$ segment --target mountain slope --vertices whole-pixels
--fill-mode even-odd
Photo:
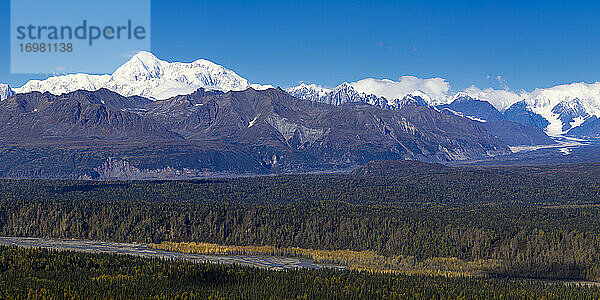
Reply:
[[[589,116],[579,125],[569,130],[566,134],[568,136],[580,138],[600,138],[600,118],[593,116]]]
[[[533,112],[531,110],[527,105],[527,103],[523,100],[512,104],[503,114],[505,118],[511,121],[516,122],[523,125],[528,125],[536,127],[541,129],[545,129],[550,123],[540,115]]]
[[[241,91],[250,87],[262,90],[273,87],[269,85],[252,84],[235,72],[206,60],[201,59],[188,63],[164,61],[147,52],[139,52],[110,75],[71,74],[51,77],[45,80],[31,80],[21,87],[12,89],[15,93],[46,92],[59,95],[79,90],[94,91],[105,88],[125,96],[137,95],[153,100],[164,100],[175,96],[189,94],[201,88],[219,91]],[[464,90],[472,97],[492,103],[498,111],[502,111],[506,119],[526,126],[530,125],[542,129],[550,136],[571,135],[590,130],[577,130],[569,133],[570,129],[580,126],[591,116],[600,117],[600,82],[590,84],[584,83],[565,84],[547,88],[541,88],[528,92],[522,91],[518,93],[507,90],[479,89],[473,86]],[[419,97],[423,100],[411,104],[435,106],[447,104],[453,99],[449,83],[441,78],[423,79],[411,76],[403,76],[398,80],[366,78],[355,82],[345,82],[332,89],[325,88],[314,84],[303,84],[285,89],[289,94],[301,99],[335,105],[353,102],[367,103],[382,108],[395,110],[401,108],[407,98]],[[9,87],[0,85],[0,100],[13,94]],[[600,135],[599,131],[591,136]]]
[[[381,109],[374,106],[357,103],[346,103],[340,106],[334,106],[297,99],[278,89],[259,91],[249,89],[245,91],[222,93],[199,90],[193,94],[150,103],[146,115],[159,120],[165,120],[165,116],[174,131],[190,139],[211,140],[221,140],[259,148],[268,145],[274,149],[300,150],[318,154],[319,160],[328,157],[333,160],[340,159],[339,156],[350,155],[362,147],[371,147],[371,150],[392,157],[414,157],[427,160],[453,160],[472,155],[490,155],[497,151],[501,152],[507,149],[476,124],[463,118],[444,115],[425,107],[394,111]],[[359,155],[365,157],[374,155],[365,151]],[[356,157],[348,157],[349,161],[367,159]],[[478,142],[469,142],[471,138]]]
[[[531,125],[524,125],[509,120],[489,103],[490,102],[475,99],[466,94],[458,93],[452,103],[437,107],[441,109],[447,109],[452,113],[462,115],[477,121],[490,133],[509,145],[513,146],[524,145],[534,145],[551,144],[555,142],[542,131],[538,128]]]
[[[0,122],[5,125],[0,131],[0,137],[12,140],[35,140],[40,138],[65,139],[99,138],[104,139],[141,138],[174,139],[179,137],[154,120],[145,118],[133,112],[137,109],[143,108],[150,100],[137,97],[126,98],[104,89],[95,92],[83,91],[78,91],[58,96],[47,93],[36,92],[25,94],[19,94],[0,102]]]

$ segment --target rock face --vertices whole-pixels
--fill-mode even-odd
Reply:
[[[543,130],[547,127],[550,123],[540,115],[532,112],[525,101],[519,101],[510,106],[503,114],[505,118],[511,121],[516,122],[523,125],[528,125],[536,127]]]
[[[57,96],[52,94],[35,92],[16,95],[0,103],[0,121],[7,125],[0,129],[0,138],[5,142],[0,148],[0,176],[9,177],[124,178],[176,178],[195,177],[210,174],[233,174],[288,172],[343,168],[365,163],[377,159],[414,159],[433,162],[480,158],[509,152],[506,144],[489,134],[479,122],[452,114],[446,114],[422,105],[422,99],[406,99],[405,105],[395,110],[388,110],[364,103],[347,103],[335,106],[298,99],[280,89],[220,92],[201,89],[193,93],[154,102],[140,97],[123,97],[104,88],[94,92],[78,91]]]
[[[464,116],[478,122],[490,133],[507,144],[512,146],[525,145],[531,145],[552,144],[555,142],[543,132],[540,128],[526,124],[522,124],[508,120],[505,116],[492,106],[489,102],[475,99],[465,94],[458,94],[455,98],[453,102],[447,105],[438,106],[439,109],[448,111],[448,112]]]

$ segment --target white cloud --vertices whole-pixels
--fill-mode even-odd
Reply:
[[[357,91],[384,97],[389,100],[394,99],[400,99],[410,93],[417,91],[422,91],[433,99],[438,102],[443,102],[447,101],[450,89],[450,85],[444,78],[431,78],[425,79],[412,76],[403,76],[397,81],[386,79],[380,79],[368,78],[350,83]]]
[[[498,90],[490,88],[483,89],[483,90],[473,85],[463,91],[468,94],[472,97],[490,102],[495,108],[502,111],[506,109],[518,101],[522,100],[527,96],[522,93],[518,94],[509,90]]]

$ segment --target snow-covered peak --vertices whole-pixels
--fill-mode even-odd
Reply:
[[[163,99],[183,94],[188,94],[200,88],[223,91],[244,90],[251,86],[247,80],[227,68],[204,59],[200,59],[190,63],[164,61],[157,58],[152,54],[147,52],[140,52],[118,69],[111,77],[106,87],[125,96],[137,95],[155,99]]]
[[[583,122],[573,122],[577,118],[586,118],[590,116],[600,117],[600,82],[589,84],[580,82],[555,86],[550,88],[536,89],[531,92],[522,92],[520,95],[524,100],[530,110],[535,113],[540,115],[551,123],[546,127],[546,131],[549,135],[556,136],[563,135],[570,129],[578,126]]]
[[[0,84],[0,101],[5,99],[13,95],[14,93],[10,86],[7,84]]]
[[[570,102],[576,99],[580,100],[582,105],[587,109],[593,110],[596,113],[600,112],[600,83],[598,82],[593,84],[579,83],[575,83],[555,86],[550,88],[542,89],[536,89],[532,92],[525,95],[526,100],[531,106],[538,107],[548,107],[552,108],[563,101]]]
[[[356,90],[352,83],[344,82],[333,89],[325,88],[315,84],[309,84],[301,83],[300,85],[286,89],[289,94],[300,99],[307,100],[335,105],[339,105],[350,102],[359,102],[366,103],[382,107],[388,107],[387,99],[371,94],[367,94]]]
[[[344,82],[342,83],[333,90],[355,90],[353,86],[349,83],[348,82]]]
[[[453,96],[452,101],[453,102],[457,100],[461,101],[470,100],[476,100],[476,98],[465,92],[458,92]]]
[[[432,100],[430,96],[419,90],[407,94],[407,97],[409,97],[412,99],[419,98],[423,99],[427,104],[432,103]]]
[[[159,78],[163,75],[163,67],[169,63],[159,60],[157,57],[150,53],[145,51],[141,51],[124,64],[117,69],[112,75],[114,78],[118,78],[123,80],[140,81],[149,80]]]
[[[503,111],[509,108],[512,104],[521,102],[525,104],[525,108],[520,109],[530,112],[548,121],[549,125],[543,128],[550,136],[559,136],[564,134],[570,129],[578,126],[583,122],[575,122],[576,118],[583,119],[593,116],[600,117],[600,82],[592,83],[580,83],[565,84],[547,88],[539,88],[529,92],[525,91],[515,92],[508,90],[478,89],[472,86],[466,90],[470,95],[475,95],[480,99],[485,100],[491,103],[498,109]]]
[[[304,91],[310,93],[316,93],[320,95],[324,95],[332,90],[328,89],[316,84],[308,84],[302,83],[299,85],[285,90],[290,92],[295,91]]]
[[[309,84],[301,83],[300,85],[286,89],[285,91],[296,98],[318,102],[327,102],[322,100],[331,92],[331,90],[315,84]]]
[[[564,100],[558,103],[552,110],[552,111],[556,113],[565,112],[581,115],[581,114],[585,114],[585,110],[584,106],[582,102],[579,98],[575,98],[569,101],[565,100]]]
[[[31,80],[22,87],[16,90],[19,94],[33,91],[48,92],[58,95],[78,90],[88,90],[93,91],[102,88],[106,88],[125,96],[137,95],[153,99],[164,99],[179,95],[191,93],[200,88],[223,91],[244,90],[252,86],[258,89],[265,89],[272,86],[258,85],[252,85],[244,78],[224,67],[204,59],[200,59],[190,63],[172,62],[161,60],[151,53],[143,51],[135,55],[121,66],[112,75],[101,75],[73,74],[51,77],[45,80]]]
[[[138,53],[133,56],[130,60],[138,60],[143,62],[152,64],[155,63],[159,63],[163,61],[159,59],[156,56],[150,52],[146,51],[139,51]]]

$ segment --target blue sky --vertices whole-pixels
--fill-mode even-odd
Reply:
[[[588,1],[354,1],[170,1],[152,0],[151,50],[160,58],[170,61],[192,61],[199,58],[205,58],[232,69],[252,82],[272,84],[287,87],[303,81],[332,87],[344,81],[354,81],[368,77],[396,79],[406,74],[424,78],[439,77],[447,79],[455,90],[470,86],[502,88],[503,84],[494,79],[500,75],[511,90],[530,89],[577,81],[594,82],[600,79],[600,35],[597,30],[600,26],[600,3]],[[0,41],[0,81],[18,87],[31,78],[45,78],[45,75],[10,75],[9,36],[9,0],[2,0],[0,11]]]

